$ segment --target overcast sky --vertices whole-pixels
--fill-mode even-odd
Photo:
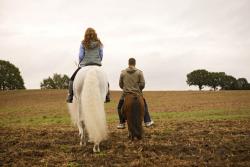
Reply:
[[[146,90],[183,90],[196,89],[186,85],[186,74],[196,69],[205,69],[209,71],[224,72],[237,78],[244,77],[250,82],[250,0],[244,0],[125,0],[71,0],[0,0],[0,59],[7,60],[19,67],[27,89],[38,89],[42,80],[56,73],[71,75],[76,68],[75,64],[78,60],[79,46],[87,27],[94,27],[104,45],[104,52],[103,67],[107,74],[111,85],[111,89],[118,89],[119,72],[126,67],[128,58],[133,57],[137,59],[137,67],[143,71],[146,79]]]

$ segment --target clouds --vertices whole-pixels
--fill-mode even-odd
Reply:
[[[71,75],[75,68],[74,61],[77,61],[78,49],[85,29],[90,26],[95,28],[104,45],[104,54],[103,67],[108,75],[112,89],[118,89],[118,80],[121,70],[127,66],[127,59],[134,56],[137,60],[137,64],[144,72],[147,82],[147,89],[189,89],[185,82],[187,73],[198,68],[204,68],[211,71],[223,71],[236,77],[245,77],[250,80],[249,66],[250,26],[248,19],[250,12],[250,2],[246,0],[235,1],[231,0],[204,1],[194,0],[185,0],[169,1],[163,0],[155,1],[151,0],[125,1],[107,0],[103,1],[77,0],[70,2],[66,0],[59,0],[51,1],[47,0],[41,1],[26,0],[22,1],[12,0],[0,0],[0,53],[1,59],[9,60],[20,68],[27,88],[38,88],[41,80],[56,72]]]

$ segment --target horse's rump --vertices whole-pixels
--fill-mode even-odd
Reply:
[[[72,119],[78,126],[81,130],[81,123],[84,123],[89,138],[91,142],[98,143],[102,141],[102,140],[106,139],[107,135],[106,117],[104,109],[104,102],[105,98],[108,88],[106,74],[102,71],[101,67],[92,66],[88,66],[81,69],[77,74],[75,78],[74,85],[74,96],[73,103],[69,106],[70,112]]]
[[[135,136],[136,137],[141,140],[143,132],[142,123],[144,115],[144,101],[142,96],[134,94],[126,94],[124,100],[123,111],[127,120],[128,125],[128,129],[130,133],[132,140]]]

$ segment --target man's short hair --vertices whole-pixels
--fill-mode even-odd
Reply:
[[[134,58],[129,58],[128,63],[130,65],[134,65],[135,67],[136,61]]]

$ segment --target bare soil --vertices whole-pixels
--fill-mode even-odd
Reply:
[[[109,125],[110,132],[108,140],[101,143],[101,153],[96,154],[92,153],[92,143],[88,143],[86,147],[79,146],[79,138],[77,130],[71,126],[49,127],[36,129],[28,128],[0,128],[0,166],[198,166],[245,166],[250,166],[250,121],[209,121],[195,122],[191,121],[183,122],[169,122],[159,121],[152,127],[148,128],[144,128],[145,132],[143,140],[129,141],[127,137],[127,129],[121,130],[116,129],[114,124]]]

